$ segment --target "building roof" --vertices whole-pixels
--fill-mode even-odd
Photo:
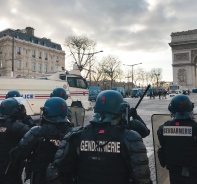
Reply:
[[[8,28],[9,29],[6,29],[0,32],[0,38],[4,36],[10,35],[14,35],[15,38],[31,42],[32,43],[40,45],[47,47],[48,47],[58,50],[62,50],[62,49],[61,45],[53,42],[52,43],[50,39],[44,37],[42,38],[37,37],[32,34],[28,34],[23,30],[16,29],[18,30],[16,30]],[[30,27],[25,28],[28,29],[30,29]],[[32,27],[31,29],[34,31],[34,30]]]

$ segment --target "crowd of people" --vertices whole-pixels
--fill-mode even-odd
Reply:
[[[16,100],[21,94],[16,90],[10,90],[6,96],[6,99],[1,102],[0,109],[0,184],[22,184],[22,173],[25,169],[26,180],[30,179],[32,184],[111,184],[152,184],[147,151],[142,138],[149,136],[150,132],[145,123],[138,114],[135,108],[130,107],[129,103],[124,100],[121,94],[113,90],[106,90],[101,92],[97,97],[94,108],[94,115],[87,126],[83,127],[74,125],[70,120],[72,115],[67,105],[66,101],[68,97],[64,88],[56,88],[51,94],[51,98],[47,99],[43,107],[41,107],[40,123],[36,124],[26,113],[25,106]],[[197,125],[193,118],[193,104],[186,95],[177,95],[172,100],[168,108],[172,115],[172,120],[164,123],[158,130],[158,136],[161,147],[158,153],[160,160],[161,166],[169,170],[171,184],[189,184],[197,183],[196,168],[197,140]],[[187,128],[187,133],[171,134],[166,130],[170,128],[174,128],[176,133],[176,128]]]
[[[167,97],[167,90],[159,90],[157,93],[155,90],[151,90],[153,91],[150,91],[150,95],[149,93],[150,99],[155,99],[156,95],[157,97],[158,95],[159,99],[166,99]]]

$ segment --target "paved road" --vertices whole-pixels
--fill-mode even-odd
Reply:
[[[144,98],[138,107],[137,111],[138,113],[146,123],[148,128],[152,131],[151,132],[149,136],[144,139],[143,139],[147,149],[149,158],[149,164],[151,172],[151,176],[154,184],[156,184],[155,178],[155,170],[153,146],[152,128],[151,121],[151,116],[154,114],[169,114],[168,107],[169,104],[172,98],[168,96],[167,95],[167,99],[161,99],[160,101],[158,97],[154,98],[156,99],[151,99],[148,97],[144,97]],[[191,93],[189,97],[196,107],[194,109],[194,113],[197,113],[197,94],[193,93]],[[139,98],[125,98],[126,101],[128,101],[131,107],[135,107],[137,103],[139,100]],[[85,120],[84,125],[87,125],[92,117],[94,113],[92,112],[94,111],[86,111]],[[29,181],[25,183],[27,183],[29,184]],[[94,101],[93,104],[94,106]]]

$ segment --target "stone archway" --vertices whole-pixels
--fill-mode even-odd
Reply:
[[[193,62],[194,64],[195,69],[194,69],[195,83],[195,87],[197,87],[197,54],[194,58]]]
[[[172,57],[173,77],[173,83],[177,83],[178,84],[184,88],[187,88],[191,90],[193,88],[197,88],[197,28],[196,30],[192,30],[180,32],[172,33],[171,36],[171,41],[169,44],[172,50]]]

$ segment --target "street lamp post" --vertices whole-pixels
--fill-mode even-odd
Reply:
[[[91,61],[90,59],[89,68],[89,75],[90,87],[91,85]],[[96,54],[104,51],[102,50],[97,52],[87,54],[90,55],[92,55],[90,58],[94,56],[94,54]]]
[[[83,55],[87,55],[90,56],[89,59],[90,61],[89,66],[89,83],[91,87],[91,60],[90,60],[93,56],[98,53],[103,52],[103,50],[101,50],[93,53],[86,53],[88,54],[84,53]],[[79,53],[78,52],[78,54],[79,54]]]
[[[133,66],[135,66],[143,63],[139,63],[131,65],[122,64],[126,66],[131,66],[132,68],[132,90],[133,88]]]
[[[129,76],[124,78],[128,78],[128,92],[129,90],[129,78],[132,76]]]

